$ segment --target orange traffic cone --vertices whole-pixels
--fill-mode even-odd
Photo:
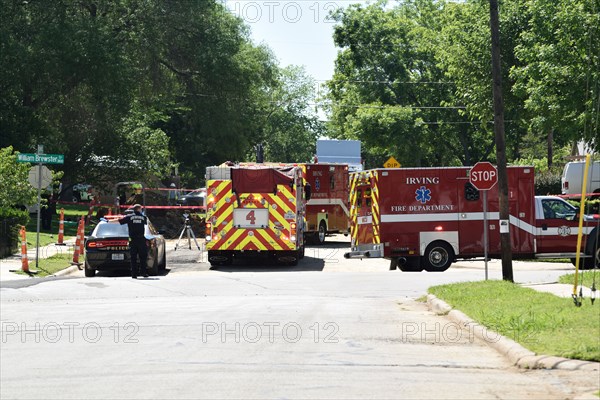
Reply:
[[[59,227],[58,236],[58,240],[57,245],[65,245],[64,240],[64,208],[61,208],[60,212]]]
[[[81,217],[80,221],[79,221],[77,230],[75,248],[74,247],[73,259],[72,264],[78,265],[78,268],[81,264],[79,261],[79,257],[82,252],[81,253],[82,231],[83,221],[83,217]]]
[[[80,238],[79,249],[79,253],[82,257],[84,255],[85,245],[85,221],[82,217],[81,221],[81,225],[80,230],[78,234]]]
[[[26,231],[24,226],[22,226],[20,230],[21,242],[21,251],[22,271],[23,271],[27,273],[30,273],[29,268],[29,266],[27,254],[27,248]]]

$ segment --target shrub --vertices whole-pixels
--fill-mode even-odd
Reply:
[[[561,172],[555,171],[543,171],[541,172],[536,172],[535,181],[535,195],[561,194]]]
[[[600,199],[594,198],[595,199],[587,198],[586,199],[585,210],[585,214],[600,214]],[[580,208],[580,200],[568,200],[568,202],[574,206],[579,210]]]
[[[28,212],[13,208],[5,207],[0,207],[0,257],[5,257],[15,252],[18,248],[19,230],[21,225],[26,225],[29,220],[29,216]]]

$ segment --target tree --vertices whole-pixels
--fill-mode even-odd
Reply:
[[[289,66],[279,70],[276,83],[267,93],[261,108],[257,110],[258,124],[255,138],[256,144],[264,144],[265,161],[282,162],[299,162],[308,161],[315,155],[317,138],[324,130],[323,124],[319,120],[313,105],[316,104],[315,87],[315,81],[307,75],[303,67]],[[245,159],[255,160],[252,150]]]
[[[18,206],[30,205],[36,203],[36,194],[35,190],[28,181],[28,177],[30,166],[28,163],[18,163],[16,154],[11,146],[0,149],[0,176],[3,176],[0,180],[0,208],[10,208]]]
[[[0,80],[3,95],[0,99],[0,146],[12,145],[20,151],[34,150],[37,144],[44,144],[47,152],[65,153],[65,178],[70,181],[88,178],[99,179],[103,177],[137,179],[146,175],[159,175],[176,162],[188,176],[202,177],[206,165],[232,158],[242,159],[255,140],[256,128],[261,122],[254,112],[264,103],[265,95],[276,82],[277,67],[273,56],[264,46],[253,46],[249,38],[248,28],[219,1],[174,2],[165,0],[87,0],[76,2],[61,0],[51,2],[2,0]]]
[[[339,24],[335,28],[334,41],[342,49],[337,57],[334,78],[328,83],[332,133],[334,137],[361,140],[368,151],[377,156],[372,159],[378,165],[390,155],[394,155],[405,166],[449,165],[468,164],[490,152],[490,145],[483,145],[475,133],[477,128],[458,112],[463,105],[453,92],[453,82],[446,80],[445,71],[438,66],[438,51],[443,44],[439,33],[443,26],[445,7],[443,3],[435,0],[415,0],[404,2],[389,10],[384,1],[368,6],[354,5],[333,15]]]
[[[557,2],[542,0],[530,0],[524,2],[529,18],[528,27],[521,33],[515,52],[521,64],[513,68],[511,75],[516,80],[515,91],[525,97],[525,107],[531,115],[531,129],[552,136],[555,143],[561,145],[583,139],[593,148],[599,149],[600,143],[600,44],[600,7],[597,0],[568,0]]]

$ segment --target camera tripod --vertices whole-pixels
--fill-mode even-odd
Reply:
[[[195,244],[199,251],[201,249],[197,241],[194,233],[191,227],[191,224],[189,219],[186,215],[185,217],[185,221],[180,234],[177,242],[175,246],[174,251],[176,251],[183,236],[185,232],[187,237],[189,247],[190,251],[192,249],[191,244],[191,238],[193,238]]]

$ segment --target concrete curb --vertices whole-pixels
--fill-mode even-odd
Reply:
[[[430,309],[438,315],[446,315],[453,321],[495,349],[507,358],[512,364],[524,369],[554,369],[588,371],[600,371],[600,363],[596,362],[585,361],[545,355],[539,355],[525,348],[516,342],[482,326],[461,312],[454,309],[442,300],[433,295],[429,294],[427,297],[427,303]]]
[[[80,271],[78,266],[77,265],[73,265],[71,266],[66,268],[62,270],[58,271],[50,276],[63,276],[68,275],[76,271]]]

